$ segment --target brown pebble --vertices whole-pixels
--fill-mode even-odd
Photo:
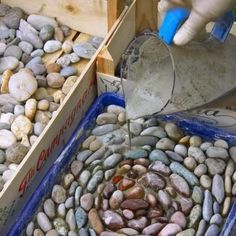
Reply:
[[[136,217],[145,216],[147,215],[147,210],[145,209],[139,209],[141,210],[137,210],[135,213],[135,215]]]
[[[180,139],[178,143],[181,144],[185,145],[189,145],[190,136],[184,136],[184,137]]]
[[[131,168],[131,166],[127,164],[126,164],[122,166],[117,170],[116,175],[123,175],[127,173]]]
[[[156,218],[161,217],[161,216],[163,213],[164,212],[160,209],[150,209],[148,212],[148,216],[147,214],[148,218]]]
[[[139,186],[134,186],[136,187],[131,188],[125,192],[125,198],[128,199],[143,199],[145,194],[145,192],[143,188]]]
[[[93,208],[93,209],[90,210],[88,216],[89,222],[91,226],[98,235],[102,233],[104,230],[104,228],[99,216],[97,210]]]
[[[2,76],[2,81],[1,90],[1,94],[9,93],[9,88],[8,86],[10,78],[13,74],[14,73],[10,70],[6,70],[6,72],[5,70]]]
[[[225,191],[227,196],[231,196],[232,188],[232,181],[230,176],[225,176]]]
[[[166,189],[165,189],[172,198],[174,198],[178,195],[177,194],[174,188],[172,187],[166,187]]]
[[[148,193],[146,197],[146,201],[149,203],[151,207],[156,207],[157,203],[157,199],[156,198],[153,194],[149,193]]]
[[[46,67],[47,72],[48,74],[51,73],[59,73],[61,69],[61,66],[59,64],[55,63],[50,63],[52,64],[48,64]]]
[[[61,27],[56,27],[54,31],[54,36],[55,40],[62,42],[64,41],[64,36],[63,31],[59,28]]]

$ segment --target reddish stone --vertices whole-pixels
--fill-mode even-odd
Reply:
[[[156,198],[153,194],[149,193],[146,195],[146,200],[150,205],[152,207],[156,207],[157,203],[157,199]]]
[[[112,183],[115,184],[116,184],[121,181],[124,177],[122,176],[115,176],[114,178],[113,176]]]
[[[161,216],[163,212],[162,210],[154,209],[150,209],[148,212],[148,218],[156,218]]]
[[[119,190],[124,191],[134,186],[135,182],[135,181],[130,179],[124,178],[119,182],[118,188]]]
[[[128,199],[143,199],[145,195],[145,192],[143,188],[138,186],[136,187],[134,187],[128,190],[125,194],[125,198]]]
[[[138,217],[142,216],[146,216],[148,212],[147,211],[146,209],[139,209],[141,210],[137,210],[135,213],[135,216]]]
[[[190,212],[193,206],[193,202],[192,199],[188,198],[181,197],[179,200],[181,211],[186,215],[188,215]]]
[[[121,208],[124,209],[129,209],[133,211],[135,211],[141,209],[147,209],[149,205],[147,202],[141,199],[129,199],[124,201],[123,201],[121,205]]]
[[[122,216],[115,212],[108,210],[109,211],[105,211],[102,218],[104,223],[108,229],[109,228],[110,230],[114,230],[116,231],[120,229],[125,227],[125,224],[123,219]]]

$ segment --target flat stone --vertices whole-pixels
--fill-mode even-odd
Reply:
[[[193,202],[191,198],[187,198],[181,197],[178,202],[179,202],[181,209],[181,210],[185,215],[190,213],[191,210],[193,206]]]
[[[178,211],[177,211],[171,216],[170,221],[171,223],[175,223],[177,224],[183,229],[185,228],[187,224],[187,220],[185,216],[182,212]]]
[[[17,58],[10,56],[6,56],[8,57],[4,57],[0,58],[0,73],[1,75],[4,71],[9,70],[13,70],[18,66],[19,62]]]
[[[71,173],[76,177],[78,177],[83,168],[83,163],[82,161],[74,160],[71,164],[70,169],[71,167]]]
[[[202,204],[204,196],[203,190],[202,188],[198,186],[194,186],[194,188],[192,194],[192,199],[193,199],[195,203],[200,204]]]
[[[152,224],[144,228],[142,232],[143,235],[155,235],[159,233],[163,228],[165,225],[160,223],[154,223],[156,224]]]
[[[223,148],[219,147],[209,147],[206,152],[207,156],[211,158],[219,158],[224,160],[228,159],[229,156],[227,150]]]
[[[44,211],[48,217],[52,219],[53,218],[54,218],[56,214],[55,207],[55,203],[51,200],[53,199],[48,199],[44,201],[43,207]]]
[[[123,201],[121,205],[121,208],[126,209],[128,209],[134,211],[141,209],[145,209],[150,205],[147,202],[141,199],[130,199]]]
[[[105,170],[114,168],[122,159],[122,155],[118,153],[115,153],[111,155],[112,156],[107,157],[105,161],[103,162],[103,166]]]
[[[158,235],[159,236],[174,235],[175,235],[181,231],[182,230],[180,226],[178,224],[170,223],[166,225],[161,231]]]
[[[22,9],[21,9],[17,7],[13,7],[15,8],[11,8],[3,18],[3,21],[9,28],[16,29],[18,28],[20,23],[20,19],[23,18],[24,13],[23,13]]]
[[[20,164],[21,162],[24,158],[29,150],[29,148],[19,143],[14,143],[14,144],[7,148],[6,153],[6,157],[7,161],[12,162],[10,163]]]
[[[142,177],[138,179],[138,183],[142,184],[146,187],[151,188],[156,191],[160,189],[163,189],[164,188],[166,184],[164,179],[160,176],[156,174],[152,173],[148,173],[142,176]]]
[[[120,207],[120,205],[122,202],[124,198],[124,195],[122,191],[118,190],[116,190],[112,195],[109,201],[110,206],[112,209],[116,209]]]
[[[142,218],[130,220],[128,223],[128,227],[132,228],[138,231],[142,231],[148,224],[148,221],[146,217],[140,217]]]
[[[142,149],[133,149],[135,150],[131,150],[127,152],[125,152],[125,155],[124,153],[126,159],[135,159],[133,160],[141,158],[146,158],[148,156],[148,152],[146,150]]]
[[[182,165],[177,162],[172,162],[170,166],[170,168],[172,172],[177,174],[183,177],[191,186],[198,185],[199,183],[199,181],[197,177],[191,172]]]
[[[115,231],[125,227],[125,224],[123,218],[117,213],[113,211],[109,210],[108,210],[104,212],[102,219],[106,227],[111,230],[115,230]]]
[[[88,41],[88,43],[90,43],[94,48],[98,49],[102,42],[103,42],[104,38],[96,36],[92,36]]]
[[[37,215],[37,222],[41,229],[45,232],[46,232],[52,229],[52,225],[45,213],[41,212],[40,211]]]
[[[149,127],[145,129],[139,134],[142,135],[147,135],[154,136],[158,138],[165,138],[167,135],[165,131],[162,127]]]
[[[215,147],[220,147],[226,149],[230,148],[229,147],[228,143],[224,140],[220,139],[219,139],[215,141],[214,144]]]
[[[172,139],[176,141],[177,141],[183,137],[183,134],[181,130],[176,124],[172,123],[166,123],[165,128],[165,130],[168,136]]]
[[[50,17],[40,15],[32,14],[28,16],[27,21],[27,22],[31,24],[35,29],[40,30],[46,25],[50,25],[54,28],[58,26],[58,24],[55,19],[54,19]]]
[[[68,67],[64,67],[60,72],[61,75],[66,78],[70,76],[76,75],[77,73],[77,69],[71,66],[66,66]]]
[[[92,207],[94,202],[94,199],[92,194],[90,193],[86,193],[88,194],[83,194],[85,195],[81,196],[80,201],[81,207],[88,212]]]
[[[219,226],[221,226],[223,222],[223,219],[221,215],[220,214],[216,214],[212,216],[210,222],[210,224],[215,224]]]
[[[131,139],[131,145],[134,146],[145,146],[143,145],[155,146],[158,140],[158,138],[154,136],[149,136],[145,135],[147,136],[142,135],[144,136],[138,136]]]
[[[48,74],[46,78],[47,78],[47,82],[50,87],[53,88],[61,88],[65,81],[65,78],[58,73],[51,73],[49,74]]]
[[[207,166],[204,164],[199,164],[194,170],[194,174],[198,177],[200,177],[205,174],[207,173]]]
[[[226,167],[226,165],[224,161],[220,159],[212,158],[207,158],[205,162],[206,166],[207,165],[209,173],[213,176],[217,174],[221,175],[222,174],[223,174]]]
[[[181,194],[186,197],[189,197],[191,192],[190,191],[189,185],[188,184],[185,180],[184,178],[179,175],[175,174],[172,174],[170,177],[170,182],[172,186],[173,186],[175,190]]]
[[[197,162],[201,164],[205,162],[204,161],[206,160],[206,157],[204,153],[201,149],[202,148],[191,146],[190,146],[188,150],[188,156],[193,157]]]
[[[166,150],[174,150],[175,144],[175,142],[168,138],[163,138],[161,139],[157,142],[156,147],[157,149]]]
[[[40,31],[39,35],[40,37],[43,41],[44,42],[45,42],[52,39],[54,34],[54,27],[48,24],[47,24],[43,26]]]
[[[83,172],[81,173],[79,178],[79,182],[82,187],[86,187],[87,184],[91,176],[91,173],[87,170],[83,170],[85,171],[81,171]]]
[[[35,50],[29,55],[34,58],[37,57],[41,57],[46,53],[41,49],[40,48]]]
[[[176,153],[172,151],[165,151],[165,152],[168,156],[168,157],[174,161],[183,162],[184,158],[183,160],[183,157]]]
[[[88,158],[92,153],[92,151],[88,150],[84,150],[86,151],[82,151],[78,153],[76,158],[78,161],[82,161],[83,162],[88,159]]]
[[[78,227],[78,228],[82,228],[87,222],[87,213],[80,207],[78,207],[75,213],[76,222]]]
[[[125,108],[121,106],[115,105],[109,105],[107,108],[107,112],[116,114],[117,116],[121,113],[125,112]]]
[[[21,71],[11,76],[9,83],[9,91],[11,95],[19,101],[24,101],[28,99],[37,89],[37,82],[33,75],[26,69],[22,69]]]
[[[83,43],[74,44],[73,46],[73,50],[79,57],[87,59],[91,59],[92,57],[96,52],[96,50],[91,44],[85,42]]]
[[[65,220],[61,218],[57,218],[53,220],[53,223],[54,227],[59,234],[59,235],[63,236],[67,236],[68,234],[69,229],[68,228],[67,224]]]
[[[204,236],[205,234],[205,233],[207,226],[207,222],[203,219],[202,219],[199,224],[196,234],[196,236]]]
[[[218,202],[220,205],[223,201],[225,196],[224,181],[222,177],[220,175],[216,174],[213,178],[212,185],[212,194]]]
[[[217,225],[214,224],[210,225],[210,226],[205,233],[205,235],[203,236],[217,236],[219,234],[220,230],[220,229]]]
[[[201,206],[202,205],[197,205],[199,204],[195,205],[192,209],[190,213],[188,226],[189,228],[196,227],[198,224],[201,218],[202,211]]]
[[[150,153],[149,158],[152,161],[160,161],[164,163],[165,165],[169,165],[170,163],[170,161],[167,156],[163,151],[156,149],[154,150]]]
[[[52,53],[57,51],[61,49],[62,46],[61,42],[54,40],[50,40],[45,43],[43,48],[46,53]]]
[[[164,209],[168,209],[171,205],[172,204],[171,199],[168,193],[162,190],[159,190],[157,195],[157,199],[158,201]]]
[[[167,166],[160,161],[157,161],[153,162],[149,168],[149,169],[153,171],[161,174],[167,176],[169,176],[171,172],[168,166]]]
[[[177,234],[176,236],[194,236],[195,234],[195,230],[193,229],[187,229]]]
[[[94,208],[90,210],[88,216],[89,222],[91,226],[98,235],[100,235],[104,230],[104,228],[100,218],[96,209],[95,210]]]
[[[187,149],[185,145],[181,144],[177,144],[174,149],[174,153],[175,152],[184,157],[187,155]]]
[[[51,197],[55,203],[60,204],[60,203],[64,203],[66,199],[66,191],[62,186],[58,185],[54,185],[52,192]]]
[[[70,208],[66,215],[66,222],[69,226],[70,230],[71,230],[75,231],[77,227],[76,226],[76,221],[74,211],[71,207],[71,210]]]
[[[104,175],[102,170],[100,170],[94,174],[88,183],[87,188],[87,189],[89,192],[93,192],[95,191],[97,186],[98,186],[98,184],[102,182]]]
[[[18,59],[19,60],[21,59],[22,53],[22,49],[19,47],[15,45],[12,45],[8,47],[7,48],[4,53],[4,57],[14,57]]]
[[[18,140],[21,140],[24,135],[28,135],[32,132],[33,126],[31,122],[26,116],[20,115],[17,117],[16,117],[11,126],[11,130],[14,134]]]
[[[204,199],[202,211],[203,219],[207,221],[208,222],[209,222],[213,214],[213,201],[212,196],[209,190],[205,190],[204,195]]]
[[[13,145],[15,143],[16,143],[17,140],[14,134],[10,131],[5,129],[1,129],[0,132],[0,148],[2,149],[6,149]]]

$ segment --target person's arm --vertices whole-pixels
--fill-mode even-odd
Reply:
[[[173,40],[176,45],[184,45],[191,41],[206,25],[209,22],[216,19],[224,14],[236,4],[236,0],[161,0],[159,3],[159,11],[162,15],[167,10],[173,7],[178,6],[182,6],[190,8],[191,10],[190,16],[177,32]]]

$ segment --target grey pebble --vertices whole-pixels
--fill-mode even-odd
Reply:
[[[94,48],[98,49],[101,44],[102,43],[104,39],[102,37],[94,36],[95,37],[91,37],[88,41],[88,43],[90,43]]]
[[[68,209],[72,208],[74,205],[74,196],[72,196],[68,198],[65,202],[65,207]]]
[[[69,210],[66,215],[66,221],[70,229],[71,230],[75,231],[77,227],[76,226],[76,220],[75,216],[74,211],[73,209],[69,209]]]
[[[6,104],[1,107],[0,110],[2,113],[14,113],[14,105],[9,103],[10,104]]]
[[[104,135],[108,133],[118,129],[119,127],[118,125],[114,124],[108,124],[100,126],[99,126],[93,129],[92,132],[93,135],[98,136]]]
[[[142,149],[133,149],[135,150],[130,150],[124,154],[126,159],[133,159],[133,160],[141,158],[146,158],[148,156],[148,152],[146,150]]]
[[[62,68],[62,70],[60,72],[61,75],[65,77],[69,77],[70,76],[78,74],[77,73],[77,69],[71,66],[69,66]]]
[[[201,163],[205,163],[204,162],[206,158],[206,157],[203,151],[198,147],[190,146],[188,150],[188,156],[193,157],[197,162],[201,164]]]
[[[184,158],[183,160],[183,157],[176,153],[172,151],[165,151],[165,152],[169,158],[170,158],[174,161],[183,162]]]
[[[52,39],[54,34],[54,29],[51,25],[47,24],[48,25],[44,25],[40,31],[39,35],[40,37],[43,41],[44,42],[45,42]]]
[[[149,155],[149,159],[152,161],[160,161],[167,165],[171,164],[170,163],[170,161],[167,156],[166,153],[160,150],[156,149],[157,150],[153,150]]]
[[[89,150],[84,150],[86,151],[79,152],[77,155],[76,159],[83,162],[87,160],[88,158],[93,152]]]
[[[25,66],[32,58],[29,54],[25,53],[23,53],[21,59],[21,61]]]
[[[1,176],[7,169],[8,171],[8,167],[6,165],[2,164],[0,164],[0,172]]]
[[[223,201],[225,196],[224,181],[222,177],[220,175],[216,174],[217,175],[214,175],[212,183],[212,195],[215,197],[219,204],[221,204]]]
[[[9,123],[1,122],[0,123],[0,130],[5,129],[10,130],[11,125]]]
[[[106,152],[107,151],[107,147],[103,146],[102,147],[92,154],[85,162],[86,165],[88,165],[92,163],[94,161],[102,158]]]
[[[73,181],[70,186],[69,190],[68,194],[69,192],[69,195],[74,195],[75,193],[75,191],[78,186],[78,182],[74,181]]]
[[[202,219],[199,224],[198,229],[196,233],[196,236],[204,236],[207,226],[207,222],[203,219]]]
[[[51,200],[53,199],[48,199],[46,200],[45,200],[43,205],[44,211],[48,217],[52,219],[53,218],[54,218],[56,214],[55,205],[55,203]]]
[[[195,202],[199,204],[202,204],[204,196],[204,193],[202,188],[198,186],[194,186],[194,188],[192,194],[192,198],[194,201]]]
[[[45,52],[50,53],[56,52],[56,51],[60,50],[62,45],[61,42],[54,40],[50,40],[48,41],[44,44],[44,48],[43,46]]]
[[[46,72],[46,68],[44,64],[32,64],[30,68],[35,76],[44,74]]]
[[[69,27],[65,25],[61,25],[60,27],[63,32],[63,33],[65,37],[69,36],[70,32],[70,28]]]
[[[41,75],[37,75],[36,78],[38,85],[38,87],[47,87],[48,86],[46,77]],[[48,111],[53,112],[51,110]]]
[[[6,49],[7,45],[4,43],[0,42],[0,55],[1,57],[4,53]]]
[[[220,229],[217,225],[213,224],[211,224],[209,228],[207,230],[204,236],[217,236],[219,234],[220,230]]]
[[[94,48],[91,44],[84,42],[86,43],[82,43],[74,44],[73,46],[73,50],[79,57],[87,59],[91,59],[92,57],[96,52],[96,48]]]
[[[72,63],[76,63],[80,61],[80,57],[75,53],[71,53],[70,55],[69,53],[70,62]]]
[[[22,51],[21,48],[15,45],[12,45],[8,47],[7,48],[5,51],[4,56],[6,57],[11,56],[17,58],[19,61],[22,55]]]
[[[6,159],[6,155],[4,151],[0,149],[0,164],[3,164]]]
[[[31,54],[31,53],[33,50],[33,45],[28,42],[24,41],[21,41],[18,45],[21,49],[21,50],[27,54]]]
[[[33,51],[33,52],[29,55],[34,58],[35,57],[41,57],[45,54],[43,50],[41,49],[37,49]]]
[[[208,222],[209,222],[213,214],[213,201],[211,193],[209,190],[205,190],[204,195],[203,209],[201,210],[203,211],[202,216],[203,214],[203,219],[207,221]]]
[[[78,207],[75,213],[76,222],[79,229],[80,228],[81,228],[86,224],[87,220],[87,213],[82,209],[84,208]]]
[[[62,67],[66,67],[70,65],[71,61],[70,56],[69,54],[66,54],[64,55],[59,58],[58,59],[56,62],[58,64],[62,66]]]
[[[106,159],[103,163],[103,166],[105,170],[113,168],[122,160],[122,155],[118,153],[115,153],[113,154],[107,158]]]
[[[7,39],[9,36],[9,30],[7,26],[2,22],[0,22],[0,39]]]
[[[78,186],[75,191],[74,200],[75,198],[75,204],[77,207],[80,203],[80,198],[83,190],[81,186]]]
[[[102,170],[101,170],[97,172],[92,176],[92,177],[88,183],[87,188],[88,191],[93,193],[96,189],[96,188],[98,185],[98,184],[102,182],[103,178],[104,175]]]
[[[220,212],[220,206],[218,202],[216,200],[213,205],[213,210],[214,214],[216,214]]]
[[[210,222],[210,224],[215,224],[219,226],[221,226],[221,225],[223,221],[223,219],[221,215],[220,214],[216,214],[212,216]]]
[[[225,160],[229,157],[227,150],[223,148],[219,147],[209,147],[206,152],[207,156],[211,158],[219,158]]]
[[[20,19],[23,18],[24,13],[23,13],[22,9],[21,9],[17,7],[13,7],[15,8],[11,8],[3,18],[3,22],[10,28],[16,29],[18,28],[20,23]]]
[[[174,150],[175,144],[175,142],[168,138],[163,138],[161,139],[157,142],[156,147],[157,149],[166,150]]]
[[[11,8],[11,7],[3,3],[0,3],[0,17],[4,17],[7,13],[8,14]]]
[[[14,108],[14,114],[17,116],[22,114],[23,116],[24,114],[25,109],[23,105],[16,105]]]
[[[79,235],[82,236],[89,236],[87,230],[88,229],[82,228],[79,230]]]
[[[134,146],[145,146],[143,145],[155,146],[158,140],[158,138],[154,136],[142,135],[144,136],[138,136],[131,139],[131,145]]]

